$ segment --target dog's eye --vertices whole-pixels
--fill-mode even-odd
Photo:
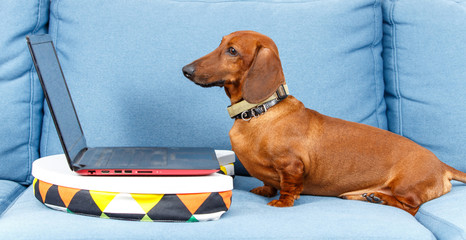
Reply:
[[[237,56],[238,54],[238,53],[235,48],[231,47],[227,49],[229,50],[227,51],[229,55],[233,56]]]

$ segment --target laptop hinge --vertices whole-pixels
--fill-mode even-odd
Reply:
[[[86,164],[80,163],[82,158],[84,154],[88,149],[86,146],[85,148],[81,149],[77,155],[76,154],[76,158],[75,156],[76,161],[72,163],[73,171],[76,171],[86,166]]]

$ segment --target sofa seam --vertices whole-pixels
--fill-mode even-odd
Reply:
[[[47,156],[48,154],[48,147],[50,139],[51,133],[50,134],[52,128],[51,126],[52,122],[50,112],[50,108],[49,110],[49,117],[45,120],[44,120],[42,132],[46,131],[46,133],[43,139],[44,139],[44,144],[40,144],[43,146],[43,153],[41,153],[41,156]],[[55,0],[55,4],[50,4],[50,8],[55,10],[54,19],[55,17],[55,33],[52,37],[53,43],[57,53],[58,55],[58,39],[59,23],[61,22],[59,10],[59,6],[60,0]],[[52,3],[52,0],[50,0],[50,3]],[[48,15],[52,16],[52,13]],[[49,33],[50,31],[50,25],[49,27]],[[44,117],[45,115],[45,110],[44,112]],[[46,101],[46,99],[43,100]]]
[[[377,6],[381,6],[381,2],[378,0],[374,0],[373,9],[373,19],[374,31],[373,40],[371,46],[371,51],[373,59],[373,73],[374,75],[373,80],[375,84],[375,96],[376,100],[375,109],[376,116],[375,117],[377,124],[378,128],[382,128],[380,119],[379,118],[379,107],[381,99],[380,99],[378,94],[379,92],[380,87],[378,81],[378,77],[377,73],[378,67],[378,63],[376,54],[374,50],[377,40],[377,34],[378,34],[380,30],[377,24],[377,11],[376,13]]]
[[[33,63],[29,71],[30,94],[29,105],[29,135],[27,149],[28,147],[28,163],[26,167],[26,175],[24,179],[20,184],[27,184],[28,181],[30,181],[30,175],[32,170],[33,154],[32,155],[33,147],[32,149],[34,130],[34,109],[35,111],[34,104],[34,93],[35,89],[34,84],[34,75],[33,77],[34,69]],[[34,28],[31,33],[34,34],[39,30],[41,19],[42,4],[41,0],[37,0],[37,12],[36,23]]]
[[[41,16],[40,12],[41,14],[41,0],[37,0],[38,4],[38,11],[37,15],[36,22],[34,29],[33,29],[32,33],[36,33],[37,32],[40,25]]]
[[[23,195],[26,191],[27,188],[22,190],[19,188],[23,187],[19,185],[14,188],[14,194],[12,194],[12,199],[6,208],[0,214],[0,218],[12,207],[19,197]]]
[[[39,145],[43,146],[43,152],[40,153],[41,157],[43,156],[47,156],[47,149],[49,137],[50,136],[49,132],[49,128],[50,122],[49,118],[45,118],[46,114],[46,106],[49,106],[45,103],[46,99],[44,97],[44,118],[42,126],[42,133],[44,136],[45,137],[41,138],[41,144]],[[50,0],[50,10],[52,10],[52,0]],[[49,15],[52,16],[51,11]],[[47,134],[43,134],[44,131]],[[42,142],[42,138],[44,142],[43,144]],[[50,27],[49,25],[49,29],[50,31]],[[58,22],[57,20],[56,22]]]
[[[41,140],[42,142],[42,138],[44,142],[44,149],[43,154],[41,151],[40,156],[42,157],[47,155],[47,146],[49,133],[48,132],[49,124],[49,120],[48,118],[43,120],[42,128],[42,132],[46,130],[47,129],[46,134],[43,135],[45,135],[43,139],[42,137]],[[45,116],[45,105],[44,107],[44,118]],[[45,98],[44,101],[46,101]],[[44,129],[45,127],[46,129]],[[41,144],[42,146],[42,143]]]
[[[394,19],[395,5],[395,1],[391,1],[390,9],[390,13],[389,17],[392,28],[391,26],[392,39],[391,46],[392,44],[393,66],[393,78],[394,82],[395,96],[397,100],[396,109],[397,116],[396,117],[398,120],[398,127],[397,131],[399,135],[403,136],[403,129],[402,106],[402,100],[400,87],[400,83],[398,71],[397,50],[397,38],[396,31],[397,33],[396,23]]]
[[[258,3],[277,4],[288,4],[288,3],[292,4],[296,4],[320,2],[325,1],[323,0],[313,0],[301,1],[297,0],[293,1],[283,1],[271,2],[264,0],[250,0],[248,1],[242,1],[245,3]],[[200,0],[171,0],[171,2],[184,3],[211,3],[215,4],[230,3],[237,3],[237,1],[233,0],[218,0],[214,1]]]
[[[462,231],[454,224],[444,219],[431,214],[426,212],[421,209],[417,213],[426,217],[430,218],[438,224],[444,225],[448,227],[451,227],[455,232],[461,236],[462,236],[463,231]],[[436,238],[440,238],[426,226],[423,224],[426,228],[434,234]],[[466,240],[464,237],[461,237],[461,239]],[[418,221],[422,223],[422,222],[417,219]]]
[[[30,93],[29,110],[29,129],[28,150],[28,163],[26,167],[27,171],[26,170],[27,175],[22,183],[26,183],[28,180],[32,170],[31,171],[32,161],[33,163],[32,156],[32,152],[33,150],[31,145],[32,145],[34,129],[34,106],[33,102],[34,96],[34,76],[33,78],[34,69],[33,71],[34,66],[31,66],[30,70],[29,71]]]
[[[51,37],[53,38],[53,43],[56,50],[57,51],[58,46],[57,39],[60,20],[59,13],[59,4],[60,0],[56,0],[54,5],[53,7],[55,10],[56,25],[55,26],[55,35]],[[45,124],[43,124],[46,128],[46,135],[44,138],[45,143],[44,143],[43,147],[44,151],[43,156],[47,156],[48,154],[48,144],[50,139],[51,123],[51,114],[47,119]],[[49,108],[49,112],[50,114],[50,110]],[[46,100],[45,98],[44,101]],[[44,115],[45,117],[45,112]]]

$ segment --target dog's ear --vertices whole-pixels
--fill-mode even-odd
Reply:
[[[250,68],[246,74],[246,76],[243,82],[243,97],[247,102],[256,104],[265,100],[273,94],[284,80],[281,63],[279,58],[275,52],[268,48],[260,47],[257,51],[257,53]]]

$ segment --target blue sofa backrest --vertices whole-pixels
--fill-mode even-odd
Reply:
[[[466,46],[466,1],[444,0],[385,0],[383,4],[384,18],[384,71],[386,87],[387,114],[389,121],[389,130],[411,139],[432,151],[444,162],[458,169],[466,172]]]
[[[285,74],[291,93],[309,107],[330,115],[383,128],[387,127],[383,94],[381,46],[382,32],[381,2],[370,0],[344,1],[191,1],[87,1],[62,0],[51,2],[51,12],[49,32],[54,40],[71,93],[89,145],[94,146],[110,145],[115,146],[141,145],[180,146],[208,146],[220,149],[231,149],[228,132],[233,123],[225,108],[231,103],[221,88],[205,89],[195,85],[183,77],[181,70],[183,66],[215,49],[223,36],[238,30],[254,30],[270,36],[278,46]],[[49,113],[45,111],[40,154],[47,155],[62,152]]]
[[[39,142],[42,125],[42,115],[43,98],[42,91],[33,67],[32,61],[25,43],[25,35],[45,33],[49,14],[49,4],[47,0],[5,0],[0,3],[0,27],[1,31],[0,36],[0,179],[11,180],[24,184],[31,184],[30,170],[33,160],[39,157]]]
[[[466,110],[466,67],[466,31],[465,2],[450,0],[305,0],[291,1],[170,0],[140,1],[8,0],[1,3],[0,14],[4,19],[0,23],[0,152],[0,179],[12,180],[24,184],[31,183],[30,169],[32,161],[38,157],[62,152],[48,109],[44,109],[43,97],[24,38],[26,34],[50,33],[53,37],[77,110],[90,145],[135,146],[157,145],[164,146],[209,146],[221,149],[230,149],[228,132],[233,122],[225,111],[230,102],[221,88],[205,89],[193,84],[182,76],[181,67],[215,49],[223,36],[237,30],[255,30],[270,36],[278,45],[286,79],[292,93],[307,106],[324,114],[388,129],[411,139],[430,149],[443,161],[466,172]]]

